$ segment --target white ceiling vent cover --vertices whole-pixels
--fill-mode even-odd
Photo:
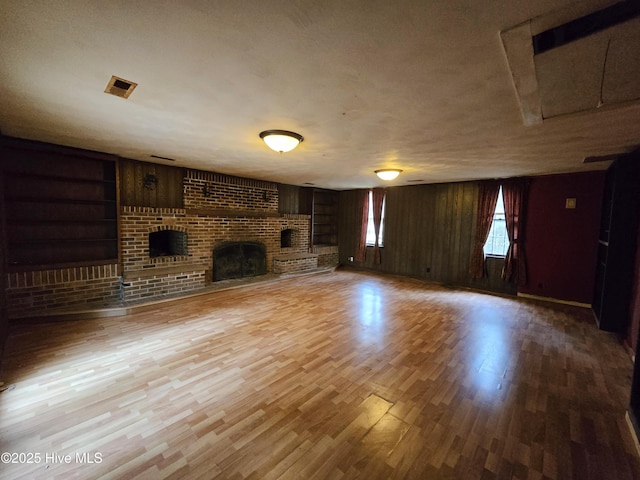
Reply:
[[[106,87],[104,92],[110,94],[123,98],[127,99],[131,94],[138,84],[116,76],[112,76]]]

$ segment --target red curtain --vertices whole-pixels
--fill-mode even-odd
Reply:
[[[355,255],[355,261],[360,262],[364,262],[366,258],[366,237],[368,225],[369,192],[368,190],[360,190],[358,193],[358,208],[361,212],[360,233]]]
[[[483,278],[486,274],[485,256],[483,249],[488,237],[493,220],[500,186],[500,182],[491,180],[479,182],[477,217],[476,228],[469,272],[471,279],[478,279]]]
[[[524,246],[525,236],[525,217],[528,186],[528,180],[523,178],[507,180],[502,184],[506,226],[510,244],[506,255],[502,273],[502,279],[519,285],[526,285],[526,263]]]
[[[374,264],[381,264],[381,257],[379,243],[379,236],[382,219],[382,211],[385,194],[385,190],[381,188],[372,189],[373,213],[375,235],[374,254]]]

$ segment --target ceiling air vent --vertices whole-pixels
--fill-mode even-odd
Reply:
[[[127,99],[130,95],[137,85],[138,84],[121,78],[116,76],[112,76],[104,92],[110,94]]]

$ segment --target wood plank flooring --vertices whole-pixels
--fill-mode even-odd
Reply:
[[[624,416],[629,397],[632,366],[623,348],[612,335],[597,330],[588,310],[446,289],[410,279],[348,271],[339,271],[209,294],[122,317],[12,327],[0,380],[16,386],[0,394],[0,451],[31,454],[32,463],[0,463],[0,479],[128,479],[132,478],[243,479],[628,479],[640,478],[640,464]]]

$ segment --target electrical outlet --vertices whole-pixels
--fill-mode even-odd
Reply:
[[[353,262],[354,261],[354,257],[353,256],[349,256],[348,259],[349,262]]]

